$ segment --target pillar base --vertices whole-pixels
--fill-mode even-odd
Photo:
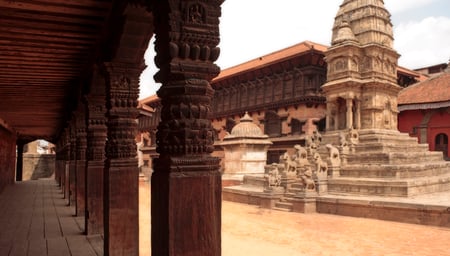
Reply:
[[[207,157],[205,161],[211,161],[215,165],[201,165],[202,160],[186,161],[179,161],[181,166],[167,166],[165,162],[170,160],[157,161],[151,181],[152,241],[152,254],[157,255],[183,256],[192,255],[221,255],[221,176],[218,170],[218,159]],[[182,171],[187,169],[191,170],[196,168],[200,171]],[[161,169],[157,168],[159,164],[163,165]]]

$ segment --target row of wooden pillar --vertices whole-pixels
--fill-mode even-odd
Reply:
[[[85,216],[85,231],[87,235],[105,235],[105,255],[138,255],[139,242],[138,231],[138,171],[135,142],[138,88],[139,75],[143,68],[127,67],[126,72],[121,63],[106,63],[95,70],[90,92],[80,98],[77,109],[73,112],[71,120],[63,132],[57,144],[55,177],[62,189],[68,205],[75,206],[77,216]]]
[[[147,34],[153,31],[156,35],[155,47],[156,53],[155,62],[160,71],[154,77],[162,85],[158,92],[162,105],[161,118],[156,136],[158,157],[154,163],[154,171],[151,178],[151,219],[152,255],[164,256],[169,255],[221,255],[221,178],[219,170],[219,159],[211,156],[214,148],[214,133],[211,123],[211,100],[214,92],[210,84],[211,79],[218,75],[221,70],[214,63],[219,55],[219,19],[223,0],[201,1],[168,0],[157,1],[143,10],[139,5],[131,4],[126,9],[121,41],[115,58],[123,61],[104,62],[97,65],[93,74],[90,91],[82,95],[71,120],[61,135],[57,145],[56,178],[63,190],[68,203],[75,205],[77,215],[85,215],[85,228],[87,235],[104,234],[104,255],[138,255],[139,242],[138,209],[138,166],[135,140],[139,76],[143,68],[143,55],[145,48],[135,49],[131,46],[146,47]],[[148,31],[144,26],[152,17],[154,30]]]

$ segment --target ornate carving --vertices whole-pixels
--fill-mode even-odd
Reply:
[[[198,24],[202,24],[206,23],[206,15],[204,6],[198,3],[191,3],[185,11],[186,21],[191,23]]]
[[[80,103],[79,109],[76,113],[76,160],[85,160],[86,158],[87,141],[86,124],[85,107],[83,103]]]
[[[313,177],[313,171],[312,171],[310,166],[307,166],[305,171],[299,176],[303,185],[305,190],[311,191],[315,191],[316,188],[315,183]]]
[[[341,160],[339,150],[331,144],[327,144],[326,147],[328,151],[328,160],[332,168],[333,167],[340,167],[341,165]]]
[[[163,95],[163,104],[161,122],[158,128],[157,137],[157,150],[159,153],[176,154],[208,154],[213,151],[214,133],[209,118],[211,112],[209,95],[213,94],[208,82],[204,80],[194,79],[183,81],[173,82],[166,84],[165,92],[183,90],[187,93],[183,95],[172,94],[165,97]]]
[[[319,153],[315,152],[313,156],[313,159],[316,166],[316,172],[320,172],[327,173],[328,171],[328,164],[324,161],[322,159]]]
[[[137,125],[135,119],[138,114],[137,105],[137,101],[139,90],[138,82],[142,67],[137,68],[125,63],[105,63],[106,71],[109,82],[109,86],[107,86],[107,95],[108,119],[107,123],[108,129],[108,139],[106,145],[106,154],[109,159],[124,159],[136,157],[136,145],[134,139],[136,133]]]
[[[359,142],[359,133],[356,129],[352,128],[350,128],[348,134],[349,143],[351,151],[354,155],[356,149],[355,148],[356,146]]]
[[[169,4],[171,12],[165,17],[158,17],[161,12],[155,12],[155,27],[157,36],[156,41],[157,56],[155,57],[157,67],[161,68],[155,77],[157,81],[164,83],[172,74],[181,77],[192,77],[209,80],[218,75],[220,69],[213,63],[219,56],[220,50],[217,46],[219,42],[219,29],[220,3],[223,2],[219,0],[213,1],[179,1],[171,0]],[[164,2],[156,2],[156,9],[160,8],[165,9]]]
[[[92,161],[101,161],[105,159],[105,143],[107,135],[106,118],[106,110],[105,87],[105,79],[96,71],[92,84],[93,89],[91,93],[85,97],[85,100],[87,108],[87,117],[86,115],[87,123],[87,160]]]
[[[280,187],[281,185],[281,175],[278,168],[278,164],[276,163],[272,163],[271,168],[268,173],[268,174],[265,175],[265,178],[268,185],[268,187]]]

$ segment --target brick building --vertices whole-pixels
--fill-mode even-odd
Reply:
[[[324,131],[326,123],[326,100],[321,87],[325,83],[327,72],[327,66],[324,60],[324,53],[328,47],[314,42],[305,41],[292,46],[260,57],[224,70],[212,81],[211,85],[215,91],[212,102],[212,114],[211,118],[216,140],[214,155],[223,158],[223,150],[218,143],[238,123],[243,114],[247,111],[254,121],[269,137],[273,144],[269,149],[267,159],[268,163],[277,162],[281,154],[292,149],[295,144],[304,143],[305,135],[311,135],[314,130]],[[152,117],[151,125],[146,127],[150,135],[152,147],[147,152],[153,156],[157,155],[155,150],[157,125],[160,118],[161,102],[156,96],[151,96],[140,101],[140,104],[152,107],[155,111]],[[424,79],[424,75],[405,68],[397,67],[397,82],[401,87],[406,87]]]
[[[450,150],[448,141],[450,136],[450,68],[448,67],[443,71],[436,74],[426,80],[411,86],[401,91],[399,95],[399,130],[408,133],[412,136],[417,137],[420,143],[428,143],[431,151],[442,151],[446,159],[449,159],[449,152]]]

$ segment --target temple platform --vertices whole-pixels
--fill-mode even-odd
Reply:
[[[366,196],[332,195],[328,194],[315,197],[315,212],[319,213],[376,219],[416,224],[446,227],[450,227],[450,191],[446,192],[427,194],[409,197],[388,197]],[[269,208],[287,211],[296,211],[295,203],[292,202],[283,195],[279,194],[266,194],[260,187],[254,186],[241,186],[243,185],[224,188],[223,193],[223,200],[260,206],[264,208]],[[267,207],[267,200],[272,200],[272,207]]]

